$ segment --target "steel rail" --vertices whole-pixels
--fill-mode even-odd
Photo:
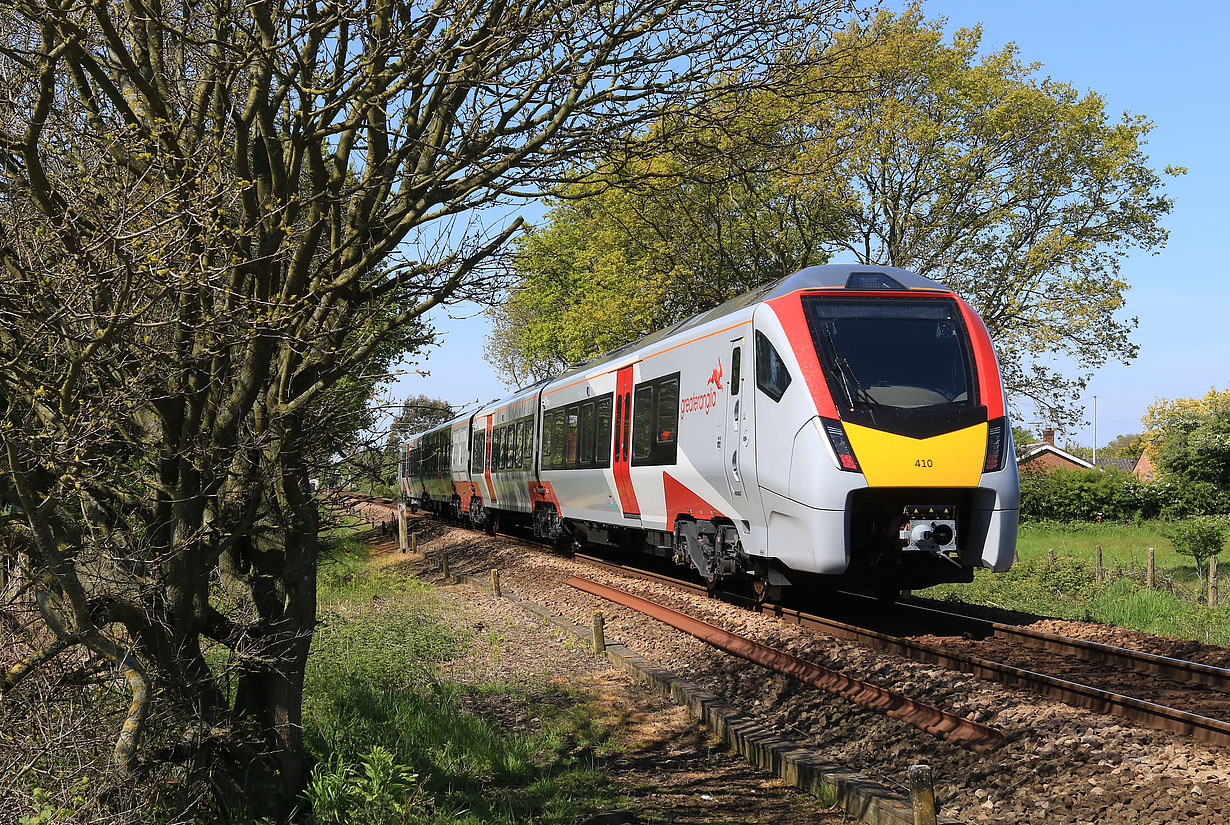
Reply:
[[[1124,718],[1155,729],[1185,734],[1197,740],[1230,747],[1230,723],[1041,673],[960,653],[948,651],[940,647],[776,605],[758,605],[752,600],[735,597],[734,601],[786,622],[820,630],[832,636],[854,640],[872,647],[909,658],[972,674],[981,678],[1027,689],[1070,705]],[[670,584],[692,591],[703,592],[704,587],[586,556],[577,558],[626,574]]]
[[[848,675],[807,661],[784,651],[764,645],[634,594],[573,575],[566,583],[581,590],[643,613],[741,658],[791,677],[803,683],[850,700],[862,706],[908,723],[932,735],[976,752],[985,753],[998,749],[1007,741],[1001,732],[919,701],[854,678]]]
[[[1097,661],[1144,674],[1163,677],[1177,682],[1195,684],[1224,693],[1230,693],[1230,669],[1057,634],[950,612],[921,605],[901,604],[899,609],[919,615],[960,622],[1030,648],[1073,656],[1088,661]],[[868,597],[855,594],[847,594],[859,599],[871,601]]]

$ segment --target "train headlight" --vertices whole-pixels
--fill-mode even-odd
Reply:
[[[851,472],[860,472],[861,469],[840,421],[830,419],[820,418],[821,424],[837,459],[839,469]]]
[[[988,429],[986,455],[984,465],[984,472],[995,472],[1003,469],[1005,457],[1005,448],[1007,441],[1007,417],[1002,417],[988,422]]]

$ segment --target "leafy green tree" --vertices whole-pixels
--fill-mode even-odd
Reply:
[[[1174,545],[1176,552],[1193,558],[1198,574],[1203,582],[1208,559],[1220,554],[1230,533],[1230,524],[1224,516],[1198,516],[1166,524],[1161,531]]]
[[[1120,259],[1132,248],[1157,249],[1168,237],[1160,221],[1172,207],[1142,148],[1152,125],[1144,116],[1126,114],[1116,119],[1106,111],[1104,98],[1042,75],[1040,64],[1023,62],[1014,44],[980,55],[981,28],[959,29],[945,43],[942,19],[926,21],[918,4],[897,15],[883,11],[865,26],[855,23],[840,34],[833,47],[838,57],[824,69],[851,79],[849,94],[827,96],[800,109],[800,116],[816,124],[832,124],[831,139],[844,141],[844,151],[834,152],[823,139],[817,149],[838,163],[838,177],[848,182],[852,196],[845,200],[847,231],[839,246],[862,262],[896,265],[941,281],[968,298],[982,316],[994,338],[1010,395],[1034,400],[1052,421],[1064,423],[1077,417],[1072,402],[1091,370],[1111,359],[1129,361],[1137,352],[1129,337],[1136,321],[1120,317],[1128,284],[1119,274]],[[1067,377],[1048,365],[1056,352],[1077,364],[1081,374]]]
[[[1230,390],[1211,389],[1204,397],[1170,400],[1160,399],[1150,406],[1143,420],[1146,427],[1144,438],[1153,461],[1162,474],[1212,484],[1223,490],[1230,490]]]
[[[136,4],[0,0],[0,73],[7,96],[0,123],[0,500],[20,506],[20,517],[0,521],[1,546],[17,548],[20,585],[6,608],[24,616],[32,655],[0,676],[7,697],[22,695],[22,680],[62,654],[87,663],[88,674],[115,674],[133,698],[118,712],[114,765],[139,776],[152,764],[194,783],[181,798],[212,797],[210,812],[245,804],[278,819],[289,813],[305,783],[301,690],[316,617],[317,506],[307,483],[367,421],[364,406],[392,360],[433,340],[423,314],[444,302],[489,295],[499,270],[491,261],[522,226],[506,216],[510,198],[542,195],[582,158],[607,154],[662,114],[694,103],[705,108],[775,79],[771,66],[784,44],[820,34],[846,4],[683,0],[610,4],[260,0],[252,3]]]
[[[1099,455],[1111,458],[1119,458],[1138,459],[1144,451],[1145,445],[1145,436],[1141,433],[1120,434],[1099,449]]]

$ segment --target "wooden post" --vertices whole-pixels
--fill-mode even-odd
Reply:
[[[407,553],[408,547],[406,506],[404,502],[399,502],[397,510],[399,545],[400,553],[403,554]]]
[[[441,562],[442,578],[446,583],[450,581],[450,576],[449,563],[447,551],[443,551],[441,554]]]
[[[601,611],[595,611],[593,619],[593,642],[595,654],[605,652],[604,619]]]
[[[1103,559],[1102,549],[1099,543],[1096,547],[1096,556],[1095,579],[1098,584],[1102,583],[1104,578]]]
[[[410,550],[411,554],[418,554],[419,552],[418,543],[419,533],[414,531],[411,536],[411,548]],[[424,556],[426,555],[424,552]]]
[[[495,597],[501,597],[500,577],[498,569],[492,568],[491,572],[492,592]]]
[[[931,766],[924,764],[919,764],[911,767],[909,771],[910,789],[914,825],[936,825],[937,815],[934,794]]]
[[[1209,584],[1207,605],[1211,608],[1216,607],[1218,603],[1217,556],[1211,556],[1209,562]]]
[[[1154,589],[1156,584],[1155,577],[1155,552],[1154,547],[1148,547],[1146,581],[1147,588]]]
[[[1052,567],[1055,563],[1055,553],[1053,547],[1048,549],[1048,553],[1049,563]]]

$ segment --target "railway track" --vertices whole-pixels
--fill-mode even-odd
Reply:
[[[978,646],[961,637],[947,637],[943,645],[781,606],[757,604],[754,600],[724,594],[725,599],[775,618],[912,659],[949,668],[1008,685],[1022,687],[1070,705],[1124,718],[1148,727],[1185,734],[1197,740],[1225,746],[1230,744],[1230,723],[1207,714],[1230,710],[1230,699],[1223,692],[1230,683],[1230,670],[1151,654],[910,605],[899,605],[908,615],[979,631],[1006,644],[1074,659],[1079,667],[1067,666],[1064,671],[1081,670],[1087,674],[1091,665],[1100,665],[1102,676],[1123,682],[1122,673],[1136,674],[1135,682],[1145,694],[1180,700],[1185,707],[1178,707],[992,659],[970,652]],[[654,581],[699,595],[707,593],[703,585],[615,563],[595,556],[578,555],[579,560],[623,574]],[[865,602],[882,610],[874,598]],[[1149,687],[1147,679],[1164,681]],[[953,646],[967,648],[963,650],[947,649]]]
[[[1066,704],[1125,719],[1150,728],[1184,734],[1196,740],[1230,747],[1230,673],[1230,669],[1054,634],[917,605],[897,604],[888,612],[877,600],[843,593],[843,620],[781,605],[765,605],[736,594],[722,593],[724,600],[771,617],[876,649],[1031,691]],[[702,584],[614,562],[594,555],[576,554],[574,558],[594,566],[700,595],[709,595]],[[395,509],[395,502],[383,497],[350,495],[351,503]],[[914,627],[913,632],[903,633],[893,628]],[[525,541],[525,537],[507,534],[509,538]],[[920,635],[919,626],[933,630]],[[1040,659],[1047,672],[1038,669]]]

